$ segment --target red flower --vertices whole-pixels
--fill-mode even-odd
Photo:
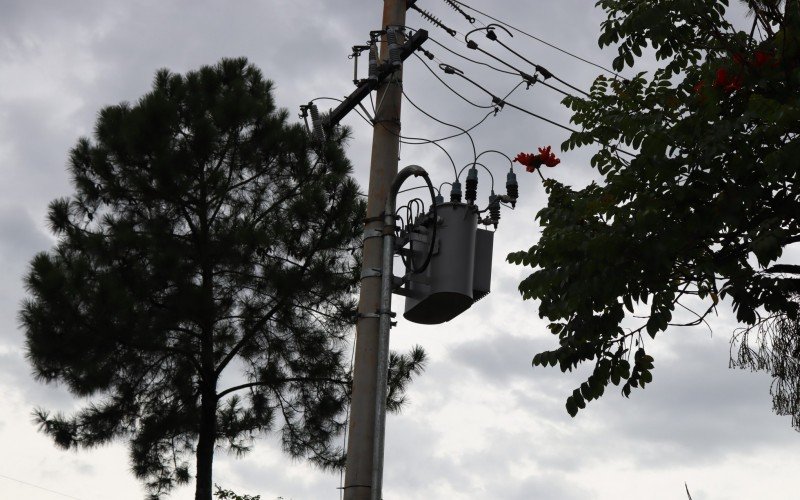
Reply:
[[[730,76],[725,68],[719,68],[716,73],[716,77],[713,85],[722,89],[724,92],[729,94],[742,88],[742,79],[741,75]]]
[[[768,63],[772,60],[772,55],[758,50],[754,52],[753,66],[757,67],[761,67]]]
[[[726,68],[719,68],[716,73],[716,78],[713,85],[717,87],[725,87],[728,83],[728,74]]]
[[[533,154],[519,153],[513,161],[518,162],[526,167],[526,171],[532,172],[542,164],[538,156]]]
[[[733,77],[723,89],[727,93],[731,93],[737,90],[741,89],[742,83],[742,77],[738,75]]]
[[[560,163],[560,159],[556,158],[556,157],[551,151],[551,146],[547,146],[546,148],[538,148],[540,158],[542,163],[549,167],[554,167]]]
[[[701,80],[693,86],[693,92],[697,94],[701,94],[704,87],[706,83],[705,81]]]
[[[524,153],[519,153],[513,161],[526,166],[526,171],[532,172],[544,165],[552,168],[561,162],[551,151],[551,147],[548,146],[544,148],[538,148],[540,154]]]

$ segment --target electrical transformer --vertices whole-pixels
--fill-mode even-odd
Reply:
[[[450,320],[471,307],[473,303],[487,295],[490,290],[492,253],[494,232],[478,228],[479,214],[475,205],[455,202],[436,204],[436,229],[434,234],[432,217],[429,212],[426,220],[412,226],[408,232],[409,247],[406,259],[406,286],[400,293],[406,296],[404,317],[409,321],[422,324],[439,324]],[[430,261],[423,272],[415,272],[415,263],[422,263],[431,251]]]

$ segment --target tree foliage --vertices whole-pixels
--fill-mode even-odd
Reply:
[[[338,437],[343,430],[350,389],[348,337],[353,323],[358,279],[359,239],[365,208],[342,148],[348,131],[338,129],[325,144],[316,144],[301,126],[287,123],[287,111],[276,108],[272,94],[273,84],[244,59],[230,59],[183,75],[158,71],[151,91],[133,105],[125,103],[100,110],[93,139],[81,138],[70,154],[69,163],[75,194],[51,202],[48,221],[59,242],[52,250],[34,256],[26,282],[29,295],[19,314],[27,339],[27,354],[36,376],[44,382],[59,382],[88,403],[71,416],[36,410],[41,429],[63,448],[90,448],[119,438],[129,442],[132,470],[155,498],[190,480],[190,460],[196,456],[196,499],[211,500],[213,450],[221,446],[239,455],[248,451],[258,435],[279,432],[285,452],[323,467],[339,467],[344,463]],[[421,369],[425,354],[417,348],[409,355],[394,355],[395,408],[399,407],[405,383]]]
[[[519,286],[524,299],[540,300],[539,314],[551,321],[549,328],[558,338],[558,347],[535,355],[533,364],[571,370],[583,363],[593,365],[591,376],[567,398],[566,408],[573,417],[589,401],[601,396],[610,383],[620,387],[624,395],[651,382],[654,359],[646,352],[646,340],[676,325],[675,309],[691,308],[694,318],[680,325],[699,325],[721,300],[729,300],[743,329],[733,340],[741,350],[734,364],[757,369],[771,369],[778,383],[772,387],[776,412],[793,415],[793,425],[800,430],[797,329],[800,306],[800,267],[779,261],[786,247],[800,240],[800,171],[797,160],[800,156],[800,65],[800,7],[797,2],[749,1],[752,29],[737,31],[727,18],[727,0],[599,0],[596,5],[608,13],[599,38],[600,47],[617,45],[614,70],[634,67],[649,49],[661,66],[650,74],[641,71],[629,79],[597,76],[588,98],[568,97],[562,102],[573,111],[572,122],[583,128],[561,146],[565,150],[593,143],[603,144],[590,161],[603,180],[578,190],[552,180],[545,181],[549,204],[536,215],[544,228],[540,241],[528,250],[509,254],[508,261],[535,269]],[[760,347],[748,343],[747,332],[762,332]]]

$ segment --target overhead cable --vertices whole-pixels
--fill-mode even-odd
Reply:
[[[437,118],[421,108],[408,97],[404,90],[400,90],[402,94],[405,98],[413,107],[426,116],[431,119],[443,125],[448,126],[459,130],[463,133],[460,135],[466,135],[470,141],[473,151],[473,158],[477,159],[477,152],[474,140],[469,132],[465,129],[459,126],[449,123]],[[481,124],[483,121],[481,119]]]
[[[581,133],[577,130],[549,119],[531,111],[504,100],[501,100],[490,91],[465,75],[462,71],[448,65],[444,64],[439,67],[447,74],[454,74],[471,83],[486,93],[492,98],[493,102],[499,102],[501,106],[506,105],[524,113],[563,129],[573,133]],[[613,146],[616,151],[634,157],[637,155],[618,148]],[[608,145],[592,137],[592,141],[601,145],[608,147]]]
[[[468,48],[478,51],[482,53],[519,73],[519,76],[533,84],[540,80],[535,75],[531,75],[521,70],[512,64],[489,52],[483,49],[473,40],[466,38],[475,31],[484,30],[488,31],[486,37],[496,41],[496,35],[491,29],[491,25],[483,28],[478,28],[469,32],[465,36],[465,40]],[[589,94],[582,90],[569,84],[558,78],[545,68],[537,64],[531,62],[526,59],[525,60],[533,65],[536,70],[544,79],[553,78],[573,89],[589,97]],[[541,82],[545,85],[566,95],[571,95],[566,92],[544,82]],[[511,50],[520,57],[522,56]],[[501,43],[505,48],[505,45]]]
[[[471,105],[475,107],[483,109],[488,109],[495,107],[492,105],[480,105],[473,102],[467,98],[462,95],[441,79],[435,72],[419,55],[415,54],[415,55],[425,66],[437,80],[459,97],[466,102]]]
[[[620,74],[601,65],[579,56],[543,39],[533,35],[502,20],[485,13],[459,0],[451,0],[455,3],[467,9],[483,16],[522,34],[532,39],[550,47],[569,56],[600,69],[619,78],[623,78]]]

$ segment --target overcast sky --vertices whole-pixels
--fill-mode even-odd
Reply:
[[[800,436],[790,428],[790,419],[772,414],[768,375],[728,370],[731,313],[722,308],[712,323],[713,335],[705,328],[671,330],[649,346],[656,358],[653,384],[625,399],[613,388],[573,419],[565,412],[564,399],[582,380],[583,373],[564,375],[556,369],[530,368],[533,354],[556,343],[537,314],[537,303],[521,301],[516,286],[530,271],[504,262],[507,252],[529,248],[540,234],[534,215],[545,202],[539,177],[519,172],[521,198],[514,213],[505,211],[495,239],[492,293],[454,321],[438,327],[413,325],[401,319],[392,333],[392,348],[403,349],[418,343],[427,349],[430,360],[426,373],[409,389],[409,403],[402,415],[390,415],[387,423],[384,498],[388,500],[471,499],[535,500],[685,499],[684,481],[696,500],[795,498],[800,487]],[[366,43],[369,31],[380,28],[382,1],[349,0],[127,1],[0,0],[0,323],[0,499],[54,500],[59,498],[140,500],[144,492],[130,473],[124,443],[76,453],[60,451],[31,424],[31,410],[37,406],[67,411],[79,404],[61,388],[44,386],[31,379],[15,314],[24,295],[21,279],[32,255],[53,245],[43,220],[49,200],[72,193],[65,167],[68,151],[79,137],[91,134],[97,112],[103,106],[134,100],[148,91],[157,68],[184,72],[226,57],[245,56],[276,82],[276,101],[296,115],[299,105],[319,96],[343,97],[353,90],[350,46]],[[296,500],[339,499],[339,474],[324,473],[284,457],[275,438],[264,438],[244,460],[218,454],[214,481],[239,492]],[[596,42],[603,13],[593,8],[594,0],[520,1],[471,0],[473,6],[563,48],[608,66],[616,51],[599,51]],[[552,144],[555,150],[566,137],[565,131],[506,107],[473,132],[478,150],[497,149],[510,155]],[[478,122],[485,113],[446,90],[415,57],[405,67],[404,88],[409,98],[435,116],[465,127]],[[517,33],[512,41],[514,48],[580,88],[587,88],[600,70]],[[519,89],[507,100],[564,124],[570,119],[557,93],[540,86]],[[422,164],[437,182],[452,181],[452,165],[436,147],[403,145],[401,165]],[[429,42],[425,46],[441,60],[460,68],[500,96],[519,82],[513,77],[484,71]],[[545,172],[573,185],[583,185],[593,179],[589,149],[560,153],[562,164]],[[361,185],[366,187],[371,128],[353,114],[345,120],[354,130],[348,151]],[[437,139],[454,131],[432,121],[404,103],[403,134]],[[463,34],[472,27],[441,0],[419,0],[420,4]],[[452,38],[410,11],[407,25],[429,30],[433,39],[465,54],[463,37]],[[470,143],[462,137],[444,143],[459,169],[473,158]],[[484,156],[502,191],[508,162],[497,155]],[[486,106],[490,102],[481,92],[439,73],[471,100]],[[172,499],[192,499],[194,487],[175,490]],[[489,178],[481,172],[481,198],[488,196]],[[403,309],[402,297],[395,297],[395,310]],[[480,36],[481,46],[498,50]]]

